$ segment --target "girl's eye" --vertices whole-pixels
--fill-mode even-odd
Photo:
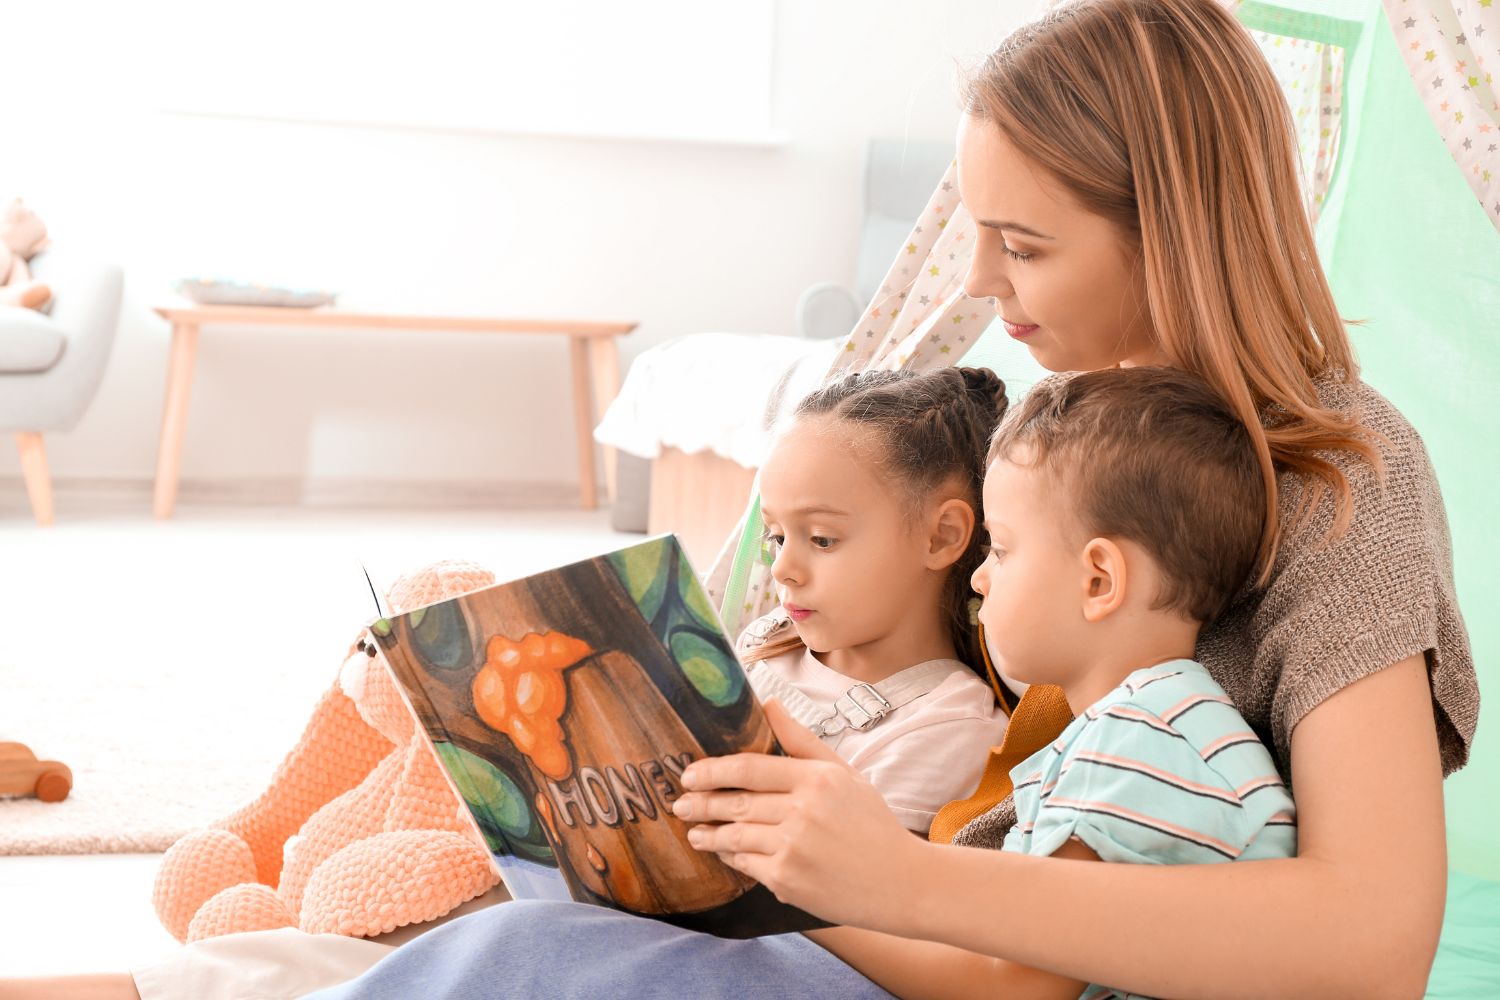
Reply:
[[[1007,246],[1002,244],[1000,248],[1006,255],[1019,262],[1025,263],[1030,261],[1034,258],[1034,253],[1023,252],[1014,250]]]
[[[760,558],[763,565],[772,566],[778,557],[783,540],[782,536],[765,532],[762,537],[762,543],[760,551]]]
[[[812,536],[810,540],[815,547],[822,549],[829,549],[834,543],[834,539],[823,536]]]
[[[998,563],[1003,561],[1006,554],[1004,549],[992,545],[988,547],[988,555]]]

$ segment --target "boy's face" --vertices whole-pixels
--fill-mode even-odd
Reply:
[[[1083,604],[1088,585],[1082,551],[1084,539],[1077,537],[1069,504],[1059,495],[1047,473],[1002,458],[989,466],[984,483],[983,499],[988,550],[984,561],[972,577],[972,586],[984,598],[979,614],[992,653],[999,658],[996,666],[1015,681],[1067,685],[1089,660],[1080,648],[1084,631]]]
[[[921,533],[914,530],[896,491],[879,477],[873,463],[836,422],[817,418],[799,421],[777,444],[760,473],[762,515],[776,555],[771,568],[782,600],[807,648],[820,653],[866,646],[902,629],[917,603],[912,599],[925,575]]]

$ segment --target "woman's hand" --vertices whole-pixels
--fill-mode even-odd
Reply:
[[[905,893],[897,881],[912,872],[926,843],[903,828],[872,784],[772,701],[765,705],[766,716],[788,757],[748,753],[702,760],[689,765],[681,778],[687,792],[672,805],[680,819],[699,824],[689,831],[690,842],[700,850],[716,852],[726,863],[767,886],[779,899],[832,922],[877,928],[888,923]]]

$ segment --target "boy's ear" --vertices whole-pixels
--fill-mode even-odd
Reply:
[[[1085,621],[1097,623],[1112,614],[1124,603],[1127,585],[1127,573],[1124,552],[1116,542],[1107,538],[1093,538],[1085,545],[1082,555],[1082,610]]]
[[[968,546],[976,527],[975,510],[965,501],[956,497],[945,501],[937,508],[929,522],[928,553],[926,564],[928,569],[941,570],[949,568],[962,557]]]

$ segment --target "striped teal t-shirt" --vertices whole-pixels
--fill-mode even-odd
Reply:
[[[1017,822],[1005,839],[1004,849],[1035,855],[1050,855],[1075,836],[1107,862],[1180,864],[1289,857],[1296,851],[1295,806],[1267,750],[1204,666],[1189,660],[1173,660],[1131,673],[1124,683],[1076,717],[1056,741],[1027,759],[1012,771]]]
[[[1268,751],[1202,664],[1177,659],[1131,673],[1122,684],[1074,719],[1056,741],[1025,760],[1011,772],[1017,821],[1004,840],[1003,850],[1048,856],[1075,836],[1106,862],[1185,864],[1290,857],[1296,853],[1295,808]],[[1134,999],[1124,991],[1092,984],[1079,1000]]]

